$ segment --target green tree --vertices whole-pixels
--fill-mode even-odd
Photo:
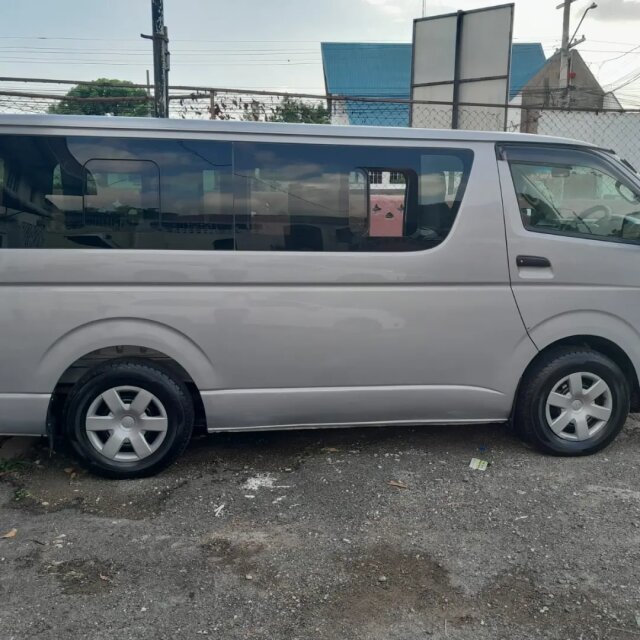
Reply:
[[[137,116],[141,117],[150,115],[150,102],[139,100],[127,100],[127,98],[147,98],[146,90],[132,86],[131,82],[112,79],[101,78],[88,84],[78,85],[69,90],[64,99],[53,105],[49,109],[49,113],[58,114],[103,115],[110,114],[116,116]],[[119,98],[123,100],[101,102],[95,98]],[[93,100],[85,100],[89,97]]]
[[[266,117],[267,121],[274,122],[301,123],[322,124],[326,124],[330,123],[330,114],[328,109],[322,105],[307,104],[300,100],[288,97],[284,97],[278,106],[276,106],[271,114]]]

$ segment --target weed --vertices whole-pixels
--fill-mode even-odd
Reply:
[[[15,490],[14,495],[14,499],[15,501],[19,501],[24,500],[30,497],[30,493],[25,489],[23,488],[19,488]]]
[[[27,467],[29,463],[27,461],[18,459],[11,459],[9,460],[0,460],[0,475],[9,473],[19,471]]]

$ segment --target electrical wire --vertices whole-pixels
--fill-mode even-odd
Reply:
[[[172,66],[201,66],[210,68],[248,66],[252,67],[293,66],[322,66],[322,62],[280,62],[258,61],[251,61],[235,63],[224,63],[184,62],[184,63],[172,61]],[[71,61],[48,60],[40,61],[27,60],[23,61],[11,61],[11,64],[24,64],[35,65],[50,64],[54,65],[62,63],[66,65],[73,66],[85,65],[92,66],[110,66],[137,67],[148,68],[149,64],[141,63],[109,62],[105,61],[79,61],[75,60]]]

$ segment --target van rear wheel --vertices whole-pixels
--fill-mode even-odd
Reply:
[[[589,348],[567,347],[542,355],[522,380],[515,415],[515,426],[521,435],[542,451],[556,455],[574,456],[592,454],[608,446],[622,429],[629,413],[630,396],[629,385],[620,367],[608,357]]]
[[[64,420],[67,434],[75,451],[89,470],[99,475],[112,478],[134,478],[152,475],[170,465],[184,450],[190,439],[193,428],[194,414],[193,404],[188,390],[184,384],[163,368],[145,361],[126,359],[113,361],[97,367],[78,381],[67,398],[64,411]]]

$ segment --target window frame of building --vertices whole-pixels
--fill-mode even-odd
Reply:
[[[383,170],[372,170],[368,172],[368,185],[379,185],[383,184]]]
[[[392,185],[401,185],[406,184],[406,177],[402,171],[394,170],[390,170],[389,173],[390,173],[389,182]]]

